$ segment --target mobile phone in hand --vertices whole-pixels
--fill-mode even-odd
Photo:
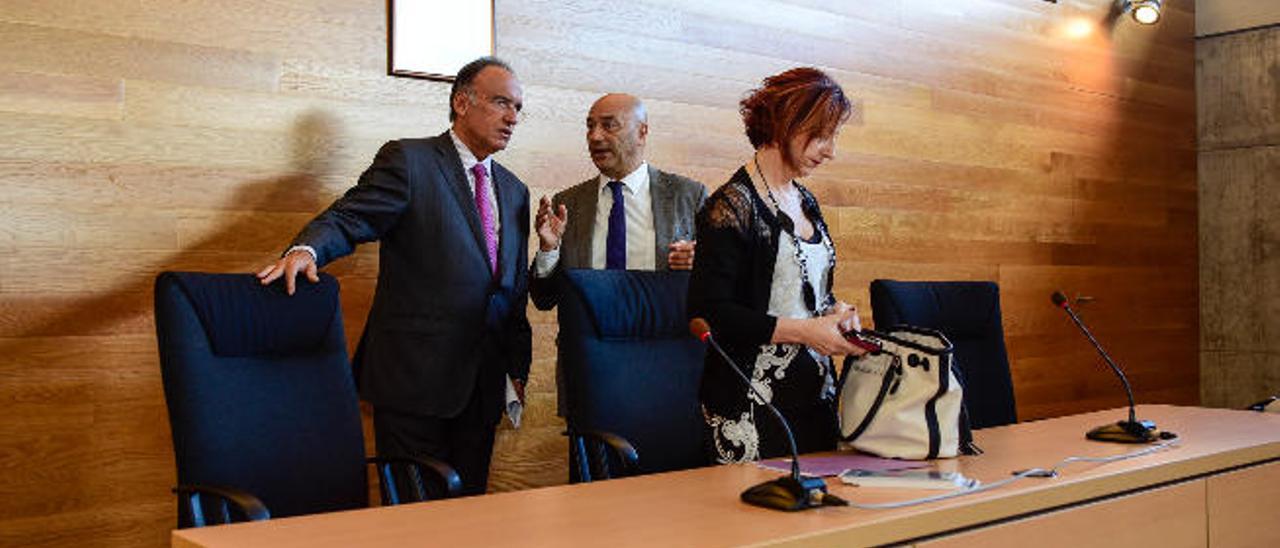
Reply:
[[[862,335],[857,331],[849,331],[842,334],[852,344],[868,352],[878,352],[883,349],[880,343]]]

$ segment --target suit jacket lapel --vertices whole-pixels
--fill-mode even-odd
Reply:
[[[461,160],[449,134],[445,132],[436,138],[435,145],[441,157],[440,167],[446,186],[450,187],[464,217],[467,221],[479,250],[487,263],[487,251],[482,232],[474,197],[463,169]],[[494,174],[490,174],[491,181]]]
[[[649,186],[654,225],[655,239],[655,270],[662,271],[669,269],[667,245],[674,240],[674,202],[673,188],[657,169],[650,165],[649,170],[650,182]]]
[[[594,228],[596,220],[600,189],[597,178],[590,179],[579,185],[580,190],[574,195],[569,198],[572,203],[569,207],[577,206],[577,211],[571,211],[570,228],[573,232],[573,245],[570,251],[575,255],[566,262],[566,268],[591,268],[594,260],[593,254]]]

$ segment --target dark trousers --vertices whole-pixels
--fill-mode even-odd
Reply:
[[[484,408],[492,403],[490,398],[481,396],[481,389],[477,386],[467,406],[458,416],[447,418],[424,416],[381,407],[374,407],[374,422],[376,447],[378,455],[393,456],[401,455],[418,456],[429,456],[446,462],[456,470],[463,484],[463,495],[478,495],[486,493],[496,425],[502,416]]]

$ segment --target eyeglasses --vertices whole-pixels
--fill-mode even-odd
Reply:
[[[522,110],[523,105],[510,98],[500,95],[489,95],[482,101],[486,106],[493,110],[504,114],[509,113],[513,114],[520,120],[524,120],[524,114]],[[472,91],[470,95],[473,101],[478,100],[479,93]]]

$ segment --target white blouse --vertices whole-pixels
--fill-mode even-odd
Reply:
[[[804,300],[800,266],[796,260],[793,240],[788,234],[782,233],[779,237],[779,245],[773,274],[768,314],[781,318],[806,319],[813,317]],[[828,265],[830,261],[828,248],[823,242],[813,243],[800,240],[801,252],[804,256],[808,267],[809,282],[814,293],[814,303],[821,303],[829,274]]]

